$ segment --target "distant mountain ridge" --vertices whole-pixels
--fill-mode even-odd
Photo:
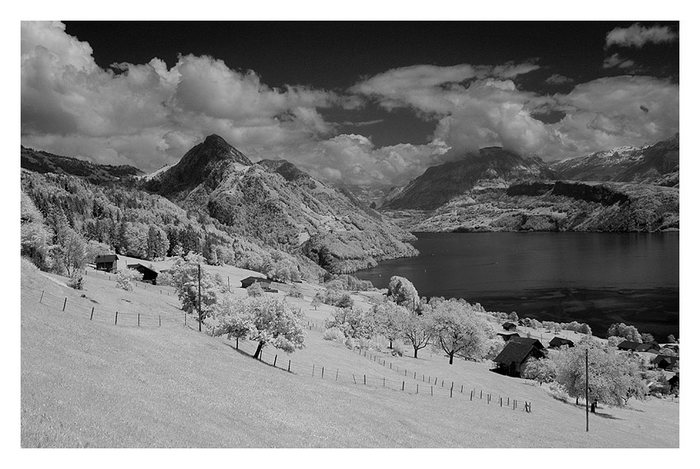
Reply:
[[[590,181],[603,181],[645,183],[673,186],[678,184],[679,161],[679,133],[669,139],[643,147],[626,147],[594,153],[589,155],[560,161],[552,164],[551,169],[557,173],[559,179]]]
[[[512,180],[536,180],[553,178],[557,176],[539,157],[524,157],[499,147],[481,148],[477,153],[471,153],[458,160],[449,162],[428,168],[425,173],[412,181],[403,189],[385,202],[382,208],[393,209],[412,209],[427,210],[434,209],[483,182],[489,185],[498,184],[505,186]]]
[[[77,176],[85,178],[94,183],[101,183],[112,182],[131,177],[138,176],[144,174],[141,170],[132,166],[124,165],[103,165],[94,163],[76,158],[57,155],[48,152],[27,148],[21,145],[21,167],[39,173],[48,173],[65,174]]]

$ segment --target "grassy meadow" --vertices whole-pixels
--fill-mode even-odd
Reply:
[[[651,398],[645,401],[631,401],[627,408],[600,407],[600,414],[590,416],[591,432],[585,433],[585,408],[554,399],[543,385],[490,372],[493,363],[458,360],[450,367],[446,358],[426,347],[415,360],[408,346],[404,358],[381,352],[373,360],[336,342],[323,340],[323,322],[333,310],[328,306],[311,307],[311,298],[320,287],[303,283],[304,298],[287,300],[300,307],[314,326],[306,331],[305,348],[291,355],[265,347],[262,362],[250,358],[255,345],[242,340],[238,351],[233,341],[197,332],[194,317],[185,318],[172,288],[140,285],[129,292],[115,287],[115,277],[92,271],[87,276],[82,292],[66,287],[67,278],[44,273],[23,260],[21,311],[21,443],[23,447],[616,447],[679,447],[679,400]],[[233,294],[245,296],[239,280],[254,273],[240,268],[205,266],[207,270],[230,279]],[[353,293],[354,302],[369,308],[369,297],[380,292]],[[421,375],[439,378],[432,396]],[[499,398],[519,400],[518,409],[499,404]],[[448,396],[452,380],[466,392]],[[484,398],[469,400],[470,391],[483,392]],[[531,331],[534,337],[549,340],[545,331]],[[523,411],[522,401],[532,402],[532,413]],[[114,312],[119,311],[119,323],[114,325]],[[160,269],[167,267],[165,262],[153,264]],[[137,314],[141,314],[141,327],[137,327]],[[290,359],[292,373],[285,371]],[[277,367],[271,366],[277,354]]]

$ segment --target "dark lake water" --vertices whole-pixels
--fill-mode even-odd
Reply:
[[[402,276],[412,281],[421,296],[461,297],[472,303],[479,302],[489,311],[517,312],[519,316],[563,322],[576,321],[588,323],[596,335],[604,335],[610,324],[618,322],[635,325],[641,332],[651,332],[661,341],[669,334],[679,335],[679,233],[536,233],[415,233],[418,239],[414,244],[421,253],[418,257],[385,261],[375,268],[356,272],[357,277],[372,281],[377,288],[385,288],[392,274]]]

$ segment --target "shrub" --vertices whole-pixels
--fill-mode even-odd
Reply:
[[[346,340],[345,333],[344,335],[343,331],[336,327],[332,327],[325,330],[323,336],[324,340],[336,341],[342,343]]]
[[[301,290],[298,285],[294,284],[293,284],[290,289],[287,295],[293,298],[303,298],[303,294]]]
[[[77,272],[74,272],[70,279],[68,283],[68,286],[74,289],[78,290],[82,290],[84,285],[84,281],[83,276],[82,274],[76,271]]]
[[[126,270],[119,270],[117,273],[116,287],[122,289],[126,291],[133,291],[133,273],[128,269]]]
[[[261,286],[258,282],[255,282],[247,288],[247,293],[249,297],[260,297],[262,296],[264,292]]]
[[[336,306],[340,308],[350,308],[353,306],[354,302],[350,296],[349,294],[343,294],[340,298],[335,305]]]

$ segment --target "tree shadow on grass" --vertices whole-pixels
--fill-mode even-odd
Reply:
[[[231,344],[225,343],[223,344],[240,354],[246,357],[253,359],[253,355],[239,348],[237,348]],[[287,372],[285,368],[275,366],[271,363],[268,363],[262,360],[255,359],[257,360],[254,360],[269,367],[282,371]],[[295,374],[293,371],[289,373]]]

